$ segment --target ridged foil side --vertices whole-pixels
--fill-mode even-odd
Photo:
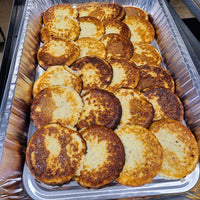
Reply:
[[[26,195],[23,190],[22,183],[22,173],[25,154],[28,126],[30,119],[29,115],[30,111],[30,107],[32,100],[32,87],[34,79],[34,73],[36,65],[36,53],[39,46],[39,32],[41,25],[41,13],[31,13],[31,7],[27,4],[25,9],[26,11],[23,16],[24,21],[21,24],[19,37],[17,42],[17,46],[10,68],[10,73],[7,82],[7,91],[5,92],[1,114],[0,123],[1,139],[4,145],[1,147],[3,148],[0,169],[0,189],[1,199],[13,198],[26,199]]]
[[[189,54],[185,45],[182,39],[168,10],[167,9],[165,4],[161,0],[161,8],[156,11],[152,10],[152,21],[156,29],[157,41],[160,50],[165,63],[166,68],[174,78],[176,86],[176,93],[180,98],[184,106],[185,115],[184,118],[187,125],[190,129],[195,135],[200,146],[200,77]]]

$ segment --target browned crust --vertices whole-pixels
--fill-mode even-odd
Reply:
[[[103,89],[107,87],[110,83],[112,79],[113,75],[113,71],[111,65],[105,60],[99,57],[93,56],[86,56],[79,59],[71,65],[71,69],[75,70],[76,71],[80,71],[81,73],[81,77],[83,81],[83,90],[85,90],[97,88]],[[88,74],[88,70],[93,70],[92,76],[91,74]]]
[[[120,126],[126,124],[132,123],[133,124],[142,126],[146,128],[148,128],[152,122],[154,115],[154,110],[152,104],[145,98],[143,94],[141,94],[137,91],[131,88],[121,88],[117,90],[116,90],[114,94],[117,96],[121,103],[122,107],[122,114],[121,121],[119,125]],[[127,97],[128,99],[125,98]],[[127,116],[130,115],[129,117]]]
[[[105,29],[105,33],[108,34],[108,32],[111,33],[109,30],[110,29],[112,30],[114,28],[118,30],[117,34],[118,34],[127,39],[130,39],[131,33],[129,27],[124,23],[120,20],[116,19],[109,19],[111,20],[107,20],[103,21],[103,22]]]
[[[71,180],[80,166],[80,162],[82,158],[86,153],[86,146],[85,142],[82,137],[78,132],[71,129],[67,127],[63,127],[59,125],[51,124],[52,125],[47,125],[39,129],[34,133],[29,142],[27,146],[26,153],[26,163],[32,175],[38,180],[44,183],[52,185],[60,185]],[[56,139],[59,143],[61,148],[58,156],[54,157],[50,156],[51,152],[47,148],[45,141],[45,137],[52,137]],[[79,141],[72,137],[74,136],[79,137]],[[69,154],[66,150],[66,147],[71,150]],[[48,159],[51,159],[51,163],[50,165]],[[83,143],[80,146],[79,142]]]
[[[148,87],[156,86],[160,87],[164,87],[168,89],[172,92],[174,92],[175,88],[175,86],[174,81],[172,77],[169,73],[169,72],[164,69],[160,67],[150,66],[143,66],[139,68],[140,72],[140,79],[137,86],[137,89],[141,91],[142,90]]]
[[[156,87],[153,87],[147,88],[142,91],[143,93],[148,99],[152,104],[155,112],[153,121],[159,120],[165,118],[173,119],[178,121],[182,121],[183,119],[184,111],[182,103],[177,95],[173,93],[167,89],[166,88],[158,87],[154,86]]]
[[[194,136],[190,130],[184,125],[180,122],[175,120],[167,119],[163,119],[153,123],[150,127],[150,131],[157,137],[161,144],[163,148],[163,167],[161,168],[160,175],[166,177],[164,178],[176,179],[183,178],[194,170],[198,162],[199,156],[198,145],[196,140]],[[171,144],[167,143],[169,137],[171,137],[175,140],[169,139],[170,143]],[[182,150],[178,149],[182,146]],[[171,148],[175,146],[177,147],[175,148]],[[171,169],[174,168],[174,170]],[[179,152],[182,151],[184,152]]]
[[[147,20],[149,19],[148,17],[148,13],[142,9],[137,7],[124,7],[126,15],[125,16],[126,18],[139,17],[143,18],[143,19]]]
[[[118,19],[120,20],[124,18],[125,14],[125,12],[124,7],[123,7],[117,3],[105,2],[106,3],[101,3],[100,6],[104,9],[105,13],[104,20],[111,19]]]
[[[119,183],[123,185],[135,187],[136,186],[140,186],[152,182],[152,180],[159,172],[161,168],[162,162],[163,157],[162,148],[159,142],[155,136],[148,130],[140,126],[131,124],[126,124],[115,131],[120,138],[124,146],[125,150],[125,156],[129,158],[126,159],[124,167],[119,176],[116,180]],[[130,150],[129,147],[130,143],[126,142],[126,135],[129,135],[136,139],[138,142],[142,143],[140,147],[142,151],[134,150],[134,145]]]
[[[35,97],[31,106],[31,118],[36,126],[39,127],[41,127],[51,122],[52,120],[52,114],[53,112],[57,107],[54,101],[52,101],[48,100],[52,98],[52,94],[50,90],[47,88],[46,88],[43,90]],[[36,110],[38,106],[39,105],[42,111],[43,112],[39,111],[41,112],[36,111]],[[48,113],[50,114],[47,114]]]
[[[75,18],[78,16],[78,11],[69,4],[68,4],[64,3],[66,4],[61,4],[55,5],[49,8],[44,12],[43,17],[43,21],[45,25],[48,21],[54,20],[55,17],[59,17],[60,15],[59,16],[55,15],[55,11],[59,10],[64,11],[66,12],[62,12],[62,16],[66,16],[70,17]]]
[[[155,36],[155,31],[153,26],[150,22],[146,20],[141,18],[142,17],[134,17],[130,18],[127,18],[122,21],[126,24],[127,24],[131,32],[131,37],[130,39],[133,43],[138,42],[142,42],[151,43],[153,40]]]
[[[104,156],[108,155],[107,159],[105,159],[104,164],[99,167],[100,168],[95,169],[87,168],[87,163],[84,165],[79,177],[75,178],[81,186],[85,187],[98,188],[110,183],[112,181],[117,177],[122,169],[125,159],[124,148],[119,138],[112,130],[102,126],[90,126],[85,129],[81,130],[81,133],[86,142],[86,144],[89,143],[93,143],[93,140],[98,140],[98,143],[105,141],[107,145],[105,148],[106,148],[106,155]]]
[[[118,34],[111,34],[113,33],[105,35],[99,40],[103,42],[106,48],[107,54],[107,58],[109,58],[113,56],[116,57],[120,57],[130,59],[132,57],[134,48],[133,49],[133,45],[129,40],[122,37]]]
[[[122,110],[120,102],[116,96],[110,92],[100,89],[91,89],[82,95],[82,98],[85,105],[90,105],[87,107],[88,111],[87,109],[86,111],[86,106],[84,106],[80,118],[78,122],[77,127],[79,129],[93,125],[101,125],[112,129],[116,128],[120,121],[121,117]],[[88,115],[86,113],[89,111]]]
[[[79,36],[80,31],[80,27],[78,21],[69,17],[59,17],[52,20],[50,21],[43,26],[40,33],[40,37],[42,42],[47,42],[53,39],[60,38],[60,39],[64,39],[77,40]],[[57,23],[58,24],[61,23],[63,24],[63,28],[59,27],[57,27]]]
[[[69,87],[61,86],[51,86],[44,89],[36,95],[31,106],[31,118],[34,122],[35,126],[39,128],[47,124],[54,123],[58,123],[65,126],[66,125],[72,126],[72,127],[76,125],[79,116],[77,116],[81,111],[82,107],[81,103],[82,105],[81,99],[77,92],[73,89]],[[68,107],[69,106],[73,106],[71,107],[67,110],[63,110],[63,112],[69,112],[69,113],[63,114],[61,118],[60,116],[56,117],[54,115],[54,111],[57,109],[61,109],[61,108],[62,104],[66,104],[69,103]],[[70,110],[71,109],[75,109],[71,113]],[[61,110],[59,111],[62,112]]]
[[[101,8],[99,3],[95,2],[91,2],[91,3],[78,4],[77,7],[77,9],[79,13],[79,17],[88,16],[94,17],[100,20],[102,20],[104,18],[105,12],[103,8]]]
[[[114,76],[112,80],[110,85],[106,88],[108,91],[115,92],[117,89],[125,87],[134,89],[137,85],[140,78],[139,68],[131,61],[127,59],[123,58],[110,57],[109,62],[110,63],[112,67],[114,72]],[[119,74],[118,71],[120,69],[124,72],[123,74]],[[124,79],[119,79],[120,76],[124,77],[122,78]]]
[[[50,66],[57,65],[67,65],[69,66],[71,64],[78,58],[80,50],[78,46],[73,41],[66,39],[67,40],[55,39],[44,44],[38,51],[37,55],[37,59],[39,64],[42,68],[46,69]],[[62,42],[64,50],[65,53],[57,56],[56,57],[54,53],[58,51],[59,53],[59,48],[61,48],[54,45],[58,42]]]
[[[135,42],[134,45],[134,50],[133,55],[131,59],[138,66],[148,65],[153,66],[161,66],[161,62],[162,62],[161,56],[157,49],[153,46],[152,45],[145,42]]]

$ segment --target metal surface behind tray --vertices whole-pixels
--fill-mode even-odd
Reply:
[[[164,67],[171,73],[174,78],[176,85],[177,93],[183,102],[185,111],[185,120],[187,124],[200,141],[200,78],[171,16],[165,4],[164,0],[148,0],[144,1],[134,0],[118,0],[117,2],[123,5],[136,6],[141,8],[147,11],[156,30],[156,40],[155,44],[159,49],[162,55],[164,63]],[[33,82],[33,78],[37,64],[36,59],[36,55],[39,44],[39,33],[41,26],[41,18],[42,12],[52,5],[63,2],[68,3],[75,2],[71,0],[67,1],[53,0],[27,0],[25,8],[25,12],[21,36],[16,49],[16,60],[13,65],[12,78],[7,92],[8,96],[3,109],[0,114],[2,120],[0,122],[0,130],[4,132],[6,137],[12,131],[16,133],[22,131],[26,135],[27,125],[29,121],[29,108],[31,100],[31,90]],[[73,181],[60,187],[53,187],[40,184],[31,176],[25,164],[23,175],[23,179],[24,189],[31,198],[36,199],[117,199],[126,197],[151,196],[165,194],[166,199],[169,199],[166,194],[176,193],[182,193],[187,191],[194,187],[199,178],[199,164],[192,174],[188,175],[184,180],[166,180],[157,176],[152,183],[139,187],[127,187],[119,185],[115,182],[104,188],[96,190],[83,188]],[[187,199],[195,195],[200,193],[198,187],[194,192],[184,193],[180,199]],[[30,124],[28,138],[34,131],[34,127]],[[77,0],[76,3],[82,3],[87,1]],[[24,120],[18,120],[19,117]]]

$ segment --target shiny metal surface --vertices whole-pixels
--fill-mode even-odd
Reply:
[[[29,118],[29,109],[31,101],[31,91],[37,64],[35,56],[39,45],[39,40],[38,36],[41,25],[41,16],[42,12],[52,5],[62,1],[52,0],[28,0],[25,5],[25,12],[22,18],[22,23],[20,27],[20,36],[17,42],[15,52],[14,58],[11,65],[10,78],[6,91],[8,95],[6,97],[0,113],[0,129],[3,136],[1,141],[5,140],[4,145],[4,151],[0,168],[0,185],[9,185],[15,185],[17,189],[12,194],[17,196],[23,189],[21,185],[21,176],[23,161],[22,156],[24,152],[22,147],[26,142],[26,136],[28,132]],[[140,7],[148,12],[156,29],[157,40],[155,42],[161,53],[164,61],[164,65],[173,76],[175,80],[177,88],[177,92],[183,101],[186,114],[185,119],[188,125],[193,132],[199,139],[200,123],[200,99],[200,80],[199,75],[170,13],[164,0],[156,1],[141,1],[137,0],[133,1],[119,1],[120,4],[133,5]],[[160,177],[156,177],[153,183],[141,187],[133,188],[117,185],[115,182],[108,187],[97,190],[80,188],[75,182],[59,187],[51,187],[44,185],[38,184],[30,174],[25,166],[23,174],[23,178],[24,188],[30,197],[34,199],[112,199],[128,197],[135,197],[148,196],[148,199],[156,198],[161,199],[191,199],[200,193],[198,188],[188,193],[185,192],[189,190],[197,183],[199,175],[199,165],[191,175],[187,176],[185,180],[170,181],[164,180]],[[9,165],[13,171],[12,178],[5,180],[4,178],[9,172],[5,169]],[[16,153],[13,156],[9,150],[11,146]],[[8,155],[12,163],[7,162]],[[29,130],[33,131],[34,127],[29,127]],[[177,195],[169,195],[172,193],[180,193]],[[84,2],[80,0],[75,3],[81,3]],[[13,178],[13,174],[20,178]],[[24,200],[26,197],[20,193]],[[15,164],[21,162],[20,166]],[[63,1],[69,3],[72,1]]]

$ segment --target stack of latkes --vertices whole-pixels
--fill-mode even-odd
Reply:
[[[81,186],[91,188],[100,188],[114,181],[122,185],[139,186],[152,182],[156,175],[171,179],[179,179],[184,177],[194,170],[198,161],[198,148],[195,138],[188,128],[182,124],[184,112],[182,104],[175,92],[175,85],[172,77],[166,70],[161,67],[162,62],[160,52],[151,44],[155,36],[155,31],[149,19],[147,12],[139,8],[133,7],[124,7],[116,3],[85,3],[79,5],[59,4],[51,7],[43,13],[43,26],[41,30],[41,45],[37,55],[39,67],[42,67],[45,71],[35,82],[33,88],[33,101],[31,109],[31,119],[38,129],[31,138],[28,144],[26,154],[26,163],[31,173],[37,180],[50,185],[61,185],[72,180],[77,181]]]

